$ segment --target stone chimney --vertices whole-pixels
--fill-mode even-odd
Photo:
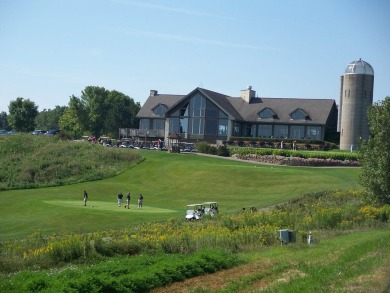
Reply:
[[[250,100],[256,96],[256,91],[252,90],[252,86],[248,86],[247,89],[241,90],[241,98],[248,103],[250,103]]]
[[[156,90],[150,90],[150,96],[157,96],[158,95],[158,91]]]

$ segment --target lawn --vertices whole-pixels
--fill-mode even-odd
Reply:
[[[306,193],[332,189],[360,188],[358,182],[359,168],[308,168],[261,165],[192,154],[174,154],[155,151],[127,150],[141,153],[146,158],[143,162],[115,177],[102,180],[57,187],[6,191],[0,192],[0,211],[2,224],[0,228],[0,240],[9,239],[21,239],[33,233],[50,234],[60,232],[89,232],[140,224],[149,221],[160,221],[170,218],[184,218],[186,204],[208,201],[215,201],[219,203],[221,213],[233,213],[245,207],[254,206],[260,208],[284,202]],[[116,205],[116,197],[119,192],[132,194],[130,211]],[[141,192],[145,198],[143,210],[136,210],[136,198]],[[84,189],[89,193],[88,207],[82,206]]]

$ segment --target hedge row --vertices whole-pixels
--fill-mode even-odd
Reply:
[[[297,151],[281,149],[257,149],[253,148],[249,149],[245,149],[239,148],[241,149],[230,149],[230,155],[238,154],[241,155],[249,155],[249,154],[261,156],[266,156],[270,155],[288,157],[296,157],[306,159],[312,158],[321,159],[328,159],[344,161],[358,161],[358,157],[357,153],[339,152],[302,151]]]
[[[359,166],[358,161],[346,160],[325,159],[313,158],[306,158],[308,159],[297,157],[288,157],[273,155],[261,155],[247,154],[245,155],[235,154],[231,157],[237,158],[235,159],[254,161],[261,163],[278,165],[297,166],[320,167],[325,167],[323,166],[329,167],[334,166],[355,167]]]
[[[3,280],[0,284],[0,291],[5,292],[84,292],[88,293],[93,292],[148,292],[154,288],[166,286],[174,282],[181,281],[193,277],[211,273],[235,266],[241,262],[236,255],[219,250],[205,250],[189,255],[182,255],[178,254],[172,255],[143,255],[121,258],[117,258],[87,267],[77,267],[73,266],[65,269],[45,271],[25,271]]]
[[[306,139],[301,139],[297,140],[290,138],[283,139],[279,138],[260,138],[256,137],[252,138],[244,137],[234,137],[230,140],[225,142],[228,146],[250,147],[273,148],[280,148],[282,140],[284,144],[284,149],[292,149],[292,145],[295,140],[297,149],[313,150],[320,150],[325,151],[333,149],[338,149],[337,145],[333,143],[320,140]]]

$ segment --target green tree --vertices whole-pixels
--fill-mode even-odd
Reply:
[[[7,117],[8,117],[8,116],[6,112],[2,111],[0,114],[0,129],[10,130]]]
[[[61,119],[60,128],[73,135],[78,136],[82,133],[93,134],[98,138],[103,134],[114,137],[118,135],[119,128],[138,128],[138,118],[135,117],[141,107],[139,103],[135,103],[133,99],[122,93],[114,90],[110,91],[102,87],[88,86],[83,90],[80,98],[72,96],[68,105],[68,108]]]
[[[115,136],[118,132],[119,128],[134,128],[138,127],[138,120],[136,117],[136,115],[140,109],[140,103],[135,103],[133,99],[126,95],[120,92],[114,90],[109,92],[108,99],[108,104],[109,106],[105,116],[105,122],[103,132],[111,136]]]
[[[108,100],[109,91],[103,87],[91,86],[87,86],[82,93],[80,98],[82,106],[83,105],[87,115],[88,123],[83,123],[84,127],[98,138],[101,135],[105,125],[107,112],[108,112],[111,106]]]
[[[63,131],[76,138],[82,135],[86,128],[88,121],[86,112],[85,107],[80,99],[72,95],[68,104],[68,106],[59,120],[59,128]]]
[[[378,102],[371,106],[368,111],[368,115],[369,127],[371,135],[367,141],[363,141],[359,150],[359,159],[362,165],[362,172],[360,178],[361,184],[368,190],[370,199],[374,200],[380,203],[390,203],[390,119],[390,97],[386,97],[383,101]]]
[[[59,121],[61,117],[64,113],[66,108],[68,107],[65,106],[57,106],[53,109],[44,109],[43,111],[39,112],[35,120],[37,128],[46,130],[51,129],[60,129],[59,125]]]
[[[9,110],[8,121],[11,127],[18,131],[24,132],[31,131],[35,128],[35,119],[38,113],[38,106],[33,102],[28,99],[24,99],[19,96],[15,101],[11,101],[9,106]]]

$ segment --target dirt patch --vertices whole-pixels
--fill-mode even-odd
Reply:
[[[347,284],[345,288],[344,287],[345,292],[364,293],[375,293],[377,292],[390,293],[390,261],[385,263],[382,267],[377,268],[372,274],[368,275],[362,275],[352,280]],[[383,284],[388,284],[387,288],[383,288]]]
[[[272,267],[272,262],[262,261],[260,262],[256,262],[222,271],[212,274],[197,277],[186,280],[182,282],[178,282],[168,286],[162,288],[158,288],[150,292],[153,293],[177,293],[192,292],[196,289],[214,291],[220,290],[226,287],[230,283],[238,282],[242,279],[249,276],[263,272],[269,271]],[[260,280],[256,286],[262,286],[268,284],[264,281],[262,285]]]

